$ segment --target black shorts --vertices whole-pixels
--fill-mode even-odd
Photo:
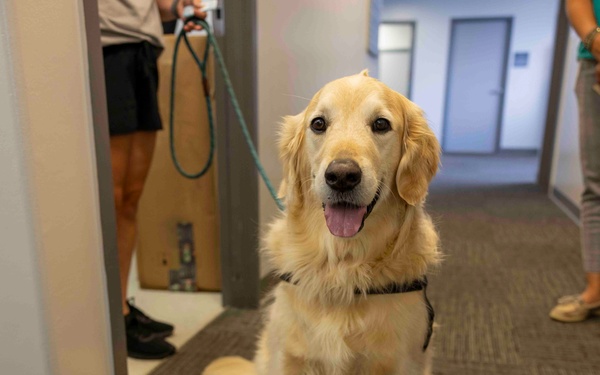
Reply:
[[[158,78],[157,62],[158,54],[157,48],[147,42],[107,46],[103,48],[109,127],[110,135],[126,134],[138,131],[154,131],[162,129],[157,100]]]

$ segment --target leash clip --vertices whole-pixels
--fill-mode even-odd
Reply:
[[[205,95],[206,98],[210,97],[210,87],[209,82],[206,76],[203,75],[202,78],[202,82],[203,88]]]

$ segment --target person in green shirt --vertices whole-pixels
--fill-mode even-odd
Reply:
[[[600,314],[600,85],[600,0],[566,0],[566,10],[569,21],[581,39],[578,56],[580,66],[576,87],[579,112],[579,135],[581,167],[584,180],[584,190],[581,201],[582,247],[583,263],[587,281],[585,290],[580,294],[562,297],[550,313],[550,317],[561,322],[575,322],[582,321],[594,314]]]

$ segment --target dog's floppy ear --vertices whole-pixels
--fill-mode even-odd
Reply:
[[[294,116],[287,116],[283,118],[282,126],[279,138],[279,150],[280,158],[283,164],[283,181],[279,192],[285,194],[285,204],[288,211],[295,207],[303,202],[302,181],[302,172],[306,167],[302,150],[304,139],[305,129],[303,125],[304,116],[304,112]]]
[[[406,99],[402,97],[404,112],[404,127],[400,135],[402,152],[396,176],[396,183],[399,195],[409,204],[414,206],[420,204],[426,197],[429,183],[436,173],[439,165],[441,148],[435,135],[429,127],[424,117],[421,109]]]

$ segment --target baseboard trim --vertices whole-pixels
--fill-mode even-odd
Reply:
[[[500,149],[497,153],[501,155],[528,156],[535,156],[539,155],[540,151],[537,149],[516,149],[509,148],[505,149]]]
[[[467,156],[490,157],[496,157],[500,156],[513,157],[533,157],[538,156],[540,150],[534,149],[500,149],[496,151],[491,153],[466,152],[454,151],[443,151],[443,155],[462,156]]]
[[[580,220],[579,221],[580,214],[580,208],[566,196],[556,188],[552,188],[550,196],[551,200],[561,209],[579,226]]]

